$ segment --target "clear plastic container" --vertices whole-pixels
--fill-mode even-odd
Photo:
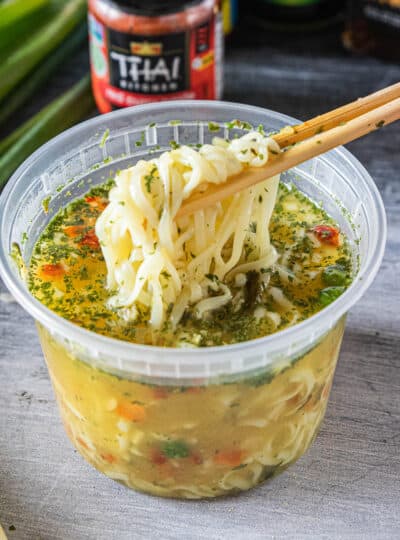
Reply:
[[[283,175],[283,182],[292,182],[313,199],[320,202],[347,235],[351,244],[357,273],[350,288],[332,304],[302,323],[278,333],[252,341],[228,346],[194,349],[159,348],[123,342],[92,333],[61,318],[46,308],[30,294],[11,254],[15,242],[21,246],[23,261],[28,264],[32,249],[40,233],[58,209],[96,184],[102,183],[118,169],[131,165],[138,159],[167,150],[171,139],[181,143],[208,143],[216,134],[227,136],[244,133],[241,129],[213,131],[208,130],[208,121],[222,123],[237,119],[272,131],[297,122],[292,118],[260,108],[224,102],[181,101],[134,107],[92,119],[61,134],[34,153],[14,174],[0,199],[1,235],[0,270],[7,286],[20,303],[37,321],[42,346],[66,431],[81,454],[103,473],[136,489],[163,496],[187,498],[213,497],[247,489],[283,470],[302,455],[315,437],[324,415],[344,328],[345,314],[367,289],[377,272],[383,255],[386,235],[385,213],[380,196],[369,174],[349,152],[341,148],[306,163]],[[49,213],[44,212],[43,199],[49,200]]]

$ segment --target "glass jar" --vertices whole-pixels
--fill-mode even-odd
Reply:
[[[149,102],[179,99],[220,99],[222,91],[222,75],[223,37],[221,17],[218,0],[128,0],[124,1],[104,0],[89,0],[89,32],[92,84],[95,99],[100,112],[104,113],[116,109]]]

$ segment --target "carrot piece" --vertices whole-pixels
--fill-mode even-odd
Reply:
[[[153,396],[157,399],[164,399],[168,398],[168,390],[163,387],[158,386],[153,389]]]
[[[144,407],[138,404],[126,402],[118,404],[115,410],[116,414],[121,417],[127,420],[135,422],[139,422],[144,420],[146,416],[146,411]]]
[[[99,249],[100,245],[99,241],[96,235],[94,230],[90,230],[84,235],[82,239],[79,243],[79,245],[83,246],[87,246],[94,249]]]
[[[87,444],[82,438],[78,437],[76,437],[76,441],[83,447],[88,450],[90,450],[89,446]]]
[[[64,228],[64,232],[68,237],[73,238],[77,237],[77,236],[81,235],[86,226],[83,225],[73,225],[65,227]]]
[[[86,195],[85,200],[91,207],[96,208],[97,208],[102,211],[103,210],[107,207],[108,203],[109,202],[105,200],[98,196],[87,196]]]
[[[245,452],[242,450],[231,450],[229,451],[219,451],[214,457],[214,462],[219,465],[234,467],[240,465],[242,461],[245,456]]]
[[[322,244],[331,245],[336,247],[340,245],[339,229],[329,225],[316,225],[311,230]]]
[[[152,449],[151,452],[150,458],[151,462],[158,465],[162,465],[166,463],[167,459],[165,455],[158,449]]]
[[[111,454],[101,454],[101,458],[111,464],[115,463],[117,460],[117,458]]]
[[[61,277],[65,274],[65,270],[62,264],[58,263],[54,263],[56,264],[45,264],[41,266],[40,271],[43,276],[49,278],[57,278]]]

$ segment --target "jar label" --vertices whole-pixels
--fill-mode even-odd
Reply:
[[[222,31],[221,26],[214,16],[200,25],[184,32],[168,33],[155,36],[122,32],[106,27],[91,13],[89,19],[89,34],[92,78],[95,97],[101,112],[107,112],[111,110],[143,103],[173,99],[215,99],[219,98]]]

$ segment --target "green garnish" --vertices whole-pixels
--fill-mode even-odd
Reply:
[[[51,196],[48,196],[48,197],[42,200],[42,206],[45,213],[47,214],[49,210],[49,205],[51,200]]]
[[[104,133],[102,137],[101,141],[99,145],[100,148],[102,148],[104,147],[107,140],[109,136],[110,132],[109,128],[107,128]]]
[[[145,177],[144,177],[146,189],[148,193],[151,193],[151,186],[153,182],[155,179],[154,173],[157,171],[157,167],[155,165],[147,176],[146,174]]]
[[[162,453],[167,457],[171,459],[176,458],[185,458],[189,456],[190,452],[189,448],[186,442],[179,440],[172,440],[164,443],[162,447]]]
[[[321,306],[325,307],[332,303],[333,302],[345,291],[345,287],[341,286],[334,286],[323,289],[320,293],[318,299]]]
[[[249,225],[249,231],[254,234],[257,232],[257,223],[255,222],[251,222]]]
[[[220,130],[220,125],[217,123],[213,122],[209,122],[208,125],[208,130],[212,132],[215,132]]]
[[[345,270],[342,266],[338,265],[332,265],[325,267],[322,273],[322,279],[325,284],[331,286],[341,286],[346,284],[347,280],[347,275]]]

